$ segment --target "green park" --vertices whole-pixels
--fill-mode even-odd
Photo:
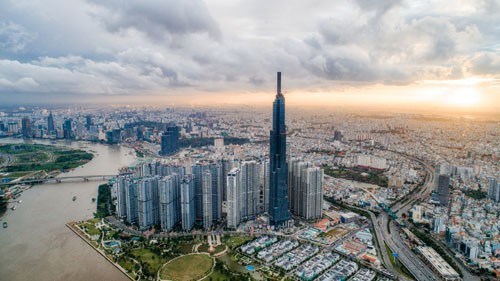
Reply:
[[[24,144],[4,144],[0,145],[0,183],[8,183],[13,181],[30,180],[35,180],[55,176],[62,171],[73,169],[87,163],[93,158],[93,154],[82,150],[75,149],[71,149],[64,147],[48,145],[22,143]],[[5,212],[7,205],[7,200],[3,198],[0,202],[0,215]]]

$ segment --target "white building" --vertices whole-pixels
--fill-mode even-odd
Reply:
[[[159,219],[158,200],[158,177],[151,177],[149,178],[144,178],[139,182],[138,187],[137,199],[138,201],[138,223],[140,229],[146,229],[158,223]]]
[[[195,212],[195,190],[194,175],[190,174],[183,177],[181,184],[181,213],[182,229],[185,231],[190,231],[194,225],[196,213]]]
[[[318,167],[313,167],[302,170],[302,198],[301,217],[307,220],[316,219],[320,218],[322,214],[323,194],[323,170]]]
[[[240,201],[240,217],[243,219],[249,219],[253,218],[258,214],[259,210],[259,193],[260,181],[259,177],[260,169],[259,164],[255,161],[245,161],[241,163],[240,174]]]
[[[180,179],[177,174],[173,174],[160,179],[159,184],[159,201],[160,223],[162,229],[166,231],[171,231],[175,224],[179,222],[180,218]]]
[[[227,188],[226,192],[227,198],[227,226],[232,228],[236,228],[240,222],[241,219],[240,214],[240,171],[238,168],[234,168],[227,174]]]
[[[212,202],[212,177],[211,173],[208,170],[203,173],[202,178],[202,204],[203,208],[202,213],[203,222],[203,226],[206,230],[212,226],[213,217]]]

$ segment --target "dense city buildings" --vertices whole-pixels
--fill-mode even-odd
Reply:
[[[376,245],[365,242],[371,234],[361,233],[350,223],[359,223],[360,215],[342,209],[342,205],[391,216],[390,220],[372,223],[391,230],[390,234],[378,233],[393,251],[401,251],[389,240],[399,237],[409,245],[405,267],[411,261],[425,263],[425,257],[417,254],[416,247],[426,244],[411,236],[408,232],[428,236],[452,253],[460,263],[472,270],[489,273],[496,271],[499,248],[498,234],[499,206],[497,123],[483,119],[456,120],[452,117],[439,119],[401,113],[378,113],[368,114],[346,111],[316,111],[300,108],[287,108],[286,127],[284,120],[284,98],[277,94],[272,109],[192,108],[159,109],[153,108],[117,108],[113,111],[103,108],[78,110],[65,108],[39,109],[18,111],[0,116],[0,136],[25,137],[26,120],[30,120],[32,141],[64,139],[105,143],[133,148],[141,160],[115,178],[112,190],[117,219],[136,231],[166,235],[228,231],[236,233],[295,233],[304,239],[333,246],[339,252],[353,254],[375,265],[381,265],[387,262],[382,255],[376,256]],[[162,152],[168,142],[171,124],[178,128],[178,146],[166,155]],[[286,222],[276,225],[272,215],[277,208],[287,210],[290,215]],[[341,240],[339,233],[354,233],[352,237]],[[449,265],[454,267],[444,253],[438,252]],[[276,200],[277,185],[283,195]],[[430,274],[440,274],[428,266]],[[285,140],[287,148],[279,145]],[[432,197],[423,196],[433,191]],[[338,203],[330,207],[329,202]]]
[[[270,224],[277,227],[284,226],[290,218],[288,191],[288,169],[286,156],[287,152],[286,143],[285,105],[285,99],[281,91],[281,72],[277,72],[277,92],[275,100],[273,104],[273,110],[272,129],[270,133],[270,165],[269,210],[269,216]]]

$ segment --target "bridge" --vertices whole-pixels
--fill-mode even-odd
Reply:
[[[94,181],[109,180],[117,175],[84,175],[82,176],[69,176],[55,177],[35,179],[24,180],[16,181],[16,180],[9,182],[4,183],[0,183],[0,187],[10,186],[22,184],[37,184],[54,183],[58,183],[70,181],[88,181],[92,180]]]

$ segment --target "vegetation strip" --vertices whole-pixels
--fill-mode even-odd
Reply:
[[[74,226],[70,223],[66,223],[65,225],[72,231],[77,235],[86,243],[89,245],[97,252],[102,256],[128,278],[131,280],[134,280],[122,267],[117,264],[107,257],[107,255],[99,249],[94,246],[88,239],[88,238],[82,235],[78,229],[74,229]]]

